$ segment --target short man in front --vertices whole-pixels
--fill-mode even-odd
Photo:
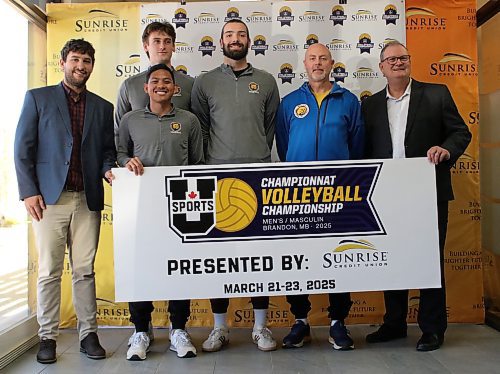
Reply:
[[[221,66],[206,73],[197,78],[194,84],[192,94],[192,109],[199,119],[202,127],[206,164],[222,164],[270,162],[275,126],[275,117],[279,101],[279,92],[274,78],[268,73],[253,67],[246,59],[250,42],[250,38],[247,26],[242,21],[235,19],[224,24],[221,32],[220,45],[223,50],[224,61]],[[227,312],[230,299],[212,299],[211,304],[214,315],[214,328],[202,347],[204,351],[212,352],[220,350],[228,341]],[[255,319],[252,338],[260,350],[269,351],[276,349],[276,343],[267,327],[266,315],[269,304],[269,297],[252,297]]]
[[[190,110],[191,98],[191,90],[194,82],[193,78],[174,69],[171,63],[172,56],[175,51],[176,32],[173,26],[166,22],[152,22],[145,27],[142,36],[143,48],[148,57],[151,66],[159,64],[166,64],[173,73],[175,84],[173,95],[170,100],[177,109]],[[130,111],[139,110],[143,111],[146,106],[150,104],[150,97],[144,88],[148,72],[147,70],[126,79],[120,87],[117,100],[115,114],[115,141],[118,142],[119,129],[123,116]],[[154,341],[154,335],[151,320],[151,314],[154,310],[153,302],[149,301],[129,302],[130,319],[140,330],[133,333],[147,331],[150,342]],[[170,319],[178,321],[182,319],[186,323],[190,315],[190,300],[170,300],[168,308]],[[134,342],[134,335],[129,338],[129,347]],[[144,330],[143,324],[147,324],[147,330]]]
[[[64,79],[60,84],[27,91],[15,137],[15,163],[20,197],[32,219],[38,254],[37,309],[40,343],[37,360],[46,364],[56,362],[56,341],[58,334],[61,292],[61,281],[66,245],[69,251],[69,260],[72,271],[73,300],[78,321],[77,325],[80,342],[80,351],[93,359],[105,359],[105,351],[100,345],[97,334],[94,264],[99,238],[101,211],[104,206],[103,177],[111,182],[116,153],[113,140],[113,105],[102,98],[86,90],[86,85],[94,66],[94,49],[90,43],[82,39],[68,41],[62,49],[60,65],[64,73]]]
[[[366,158],[399,158],[426,157],[436,168],[437,205],[441,274],[441,288],[421,289],[418,319],[418,323],[423,333],[416,346],[417,351],[431,351],[439,348],[443,343],[447,324],[444,267],[444,250],[448,219],[448,202],[453,199],[450,168],[465,151],[471,139],[471,134],[459,113],[448,88],[444,85],[419,82],[411,78],[411,58],[405,46],[395,40],[385,45],[381,52],[379,68],[387,80],[388,87],[361,102],[366,127]],[[407,337],[408,290],[384,291],[385,309],[384,324],[375,332],[366,336],[367,343],[377,343]]]
[[[129,112],[122,118],[119,130],[118,145],[118,163],[138,175],[143,175],[144,167],[155,166],[193,165],[203,163],[203,145],[200,125],[196,116],[188,111],[176,108],[171,101],[175,88],[174,72],[166,64],[158,64],[149,68],[145,78],[143,88],[150,99],[148,105],[144,108]],[[145,360],[151,341],[148,331],[149,323],[151,319],[152,301],[130,303],[133,322],[136,328],[130,342],[130,346],[127,352],[127,360]],[[170,301],[169,306],[170,318],[172,326],[170,337],[170,350],[175,351],[180,358],[196,356],[196,350],[192,343],[185,326],[189,316],[189,303]]]
[[[355,95],[329,80],[334,61],[328,48],[322,44],[316,43],[308,47],[305,55],[304,66],[309,80],[300,87],[284,97],[279,107],[276,131],[276,141],[279,158],[283,161],[292,162],[360,159],[363,154],[364,144],[364,131],[359,103]],[[330,293],[329,298],[329,316],[331,320],[329,341],[335,350],[348,350],[354,348],[354,344],[344,323],[352,304],[350,293]],[[288,295],[287,299],[296,320],[290,332],[283,340],[283,348],[298,348],[310,340],[310,328],[307,318],[308,313],[311,309],[311,304],[307,295]]]

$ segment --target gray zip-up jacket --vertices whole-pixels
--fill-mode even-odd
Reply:
[[[124,115],[119,128],[118,145],[118,162],[119,166],[125,166],[131,157],[138,157],[144,166],[170,166],[202,164],[204,160],[203,153],[203,145],[200,124],[195,115],[185,110],[173,108],[171,112],[163,116],[159,116],[153,113],[147,108],[131,111]]]
[[[115,131],[115,142],[118,135],[118,130],[122,117],[128,112],[139,109],[144,109],[149,102],[149,96],[144,90],[144,86],[146,79],[147,71],[144,71],[126,79],[120,86],[118,94],[114,117]],[[174,71],[175,84],[179,87],[179,91],[174,94],[172,101],[175,107],[189,111],[191,111],[191,92],[194,81],[194,78],[178,71]]]
[[[272,75],[262,70],[254,68],[249,63],[246,70],[237,78],[229,65],[222,64],[221,66],[197,77],[192,90],[191,104],[192,110],[200,120],[203,136],[206,164],[246,163],[255,162],[271,162],[271,151],[275,130],[275,118],[280,99],[277,85]]]

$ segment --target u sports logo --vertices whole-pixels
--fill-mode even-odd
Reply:
[[[217,177],[202,177],[174,178],[166,177],[166,194],[169,200],[169,226],[179,236],[184,239],[195,236],[206,235],[215,228],[223,232],[236,232],[244,229],[251,224],[257,214],[258,206],[257,197],[252,187],[242,180],[235,178],[224,178],[217,181]]]
[[[207,234],[215,226],[215,205],[216,177],[192,178],[166,178],[167,196],[169,199],[169,225],[179,236],[184,238],[190,236],[203,234]]]

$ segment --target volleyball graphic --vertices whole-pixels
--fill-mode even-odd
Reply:
[[[225,232],[234,232],[239,231],[247,227],[253,220],[256,214],[258,205],[257,198],[253,189],[248,184],[241,180],[234,178],[225,178],[217,181],[216,206],[216,228]]]

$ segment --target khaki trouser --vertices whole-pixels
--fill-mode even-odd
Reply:
[[[47,209],[43,211],[43,218],[40,222],[32,221],[38,250],[37,319],[40,326],[38,336],[55,340],[58,335],[60,315],[61,289],[61,278],[63,269],[66,246],[69,252],[69,261],[72,271],[72,280],[73,302],[78,320],[77,326],[80,340],[84,339],[89,333],[97,331],[96,312],[96,298],[94,268],[94,262],[97,250],[100,226],[100,212],[89,211],[86,200],[85,192],[63,192],[55,205],[47,205]]]

